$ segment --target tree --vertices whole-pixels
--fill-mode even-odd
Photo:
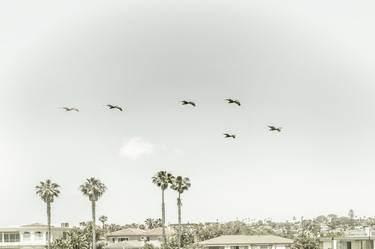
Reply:
[[[90,233],[87,233],[87,231],[76,228],[63,233],[65,234],[62,236],[64,237],[55,240],[53,245],[53,249],[89,249],[91,240],[90,237]]]
[[[191,186],[190,179],[186,177],[178,176],[175,178],[174,179],[171,188],[177,192],[178,194],[177,202],[178,212],[178,236],[177,238],[178,248],[181,248],[181,208],[182,204],[181,199],[181,194],[188,190]]]
[[[145,224],[147,228],[148,229],[152,229],[160,227],[162,227],[162,221],[159,217],[158,219],[147,218],[144,223],[145,223]]]
[[[99,220],[102,224],[102,228],[104,232],[105,229],[105,223],[107,222],[108,218],[108,217],[103,215],[99,217]]]
[[[83,195],[88,196],[90,201],[91,201],[92,215],[92,223],[93,227],[92,232],[92,248],[94,249],[96,248],[95,243],[96,245],[96,203],[98,200],[98,198],[102,196],[106,190],[106,187],[104,183],[103,183],[98,179],[92,177],[88,179],[87,179],[85,183],[80,186],[80,189],[83,194]]]
[[[306,221],[302,222],[302,227],[300,233],[297,235],[291,248],[294,249],[319,249],[319,230],[317,226],[318,225],[313,222],[304,220]]]
[[[167,242],[165,230],[165,210],[164,193],[168,186],[172,184],[174,178],[172,174],[165,171],[158,171],[152,178],[152,182],[159,187],[162,191],[162,227],[163,241],[166,245]]]
[[[47,248],[50,249],[51,247],[51,203],[53,203],[54,199],[59,196],[60,193],[59,188],[60,186],[56,183],[54,183],[50,180],[48,179],[44,182],[40,181],[40,184],[35,187],[36,189],[36,194],[46,203],[47,207],[47,216],[48,232],[47,236],[48,246]]]

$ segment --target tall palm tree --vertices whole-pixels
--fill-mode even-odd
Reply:
[[[156,185],[161,188],[162,192],[162,231],[164,244],[166,244],[167,240],[166,241],[165,226],[165,212],[164,193],[165,191],[168,187],[170,185],[173,183],[174,176],[172,174],[165,171],[158,171],[152,178],[152,182]]]
[[[172,186],[171,187],[171,188],[176,191],[178,192],[177,204],[178,210],[178,248],[181,248],[181,208],[182,204],[181,199],[181,195],[183,192],[188,190],[191,186],[190,179],[186,177],[178,176],[174,179]]]
[[[92,231],[92,248],[94,249],[96,248],[95,243],[96,245],[96,201],[103,195],[106,190],[106,188],[105,184],[100,181],[100,180],[93,177],[87,179],[85,183],[80,186],[80,189],[83,194],[83,195],[88,196],[90,201],[91,201],[92,215],[92,226],[93,224]]]
[[[51,247],[51,203],[53,203],[54,199],[60,194],[59,187],[60,187],[57,183],[53,183],[51,180],[47,179],[45,182],[41,181],[40,184],[35,187],[36,189],[36,194],[46,203],[47,207],[47,214],[48,232],[47,237],[48,245],[48,249],[52,248]]]
[[[108,217],[103,215],[99,217],[99,220],[102,224],[102,228],[104,233],[105,227],[105,223],[107,222],[108,218]]]

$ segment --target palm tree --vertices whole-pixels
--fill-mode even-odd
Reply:
[[[47,237],[48,243],[48,249],[52,248],[51,247],[51,203],[53,203],[55,197],[57,197],[60,193],[59,189],[57,188],[61,187],[57,184],[52,182],[51,180],[47,179],[45,182],[41,181],[40,184],[35,187],[36,189],[36,194],[46,203],[47,207],[47,211],[48,231]]]
[[[103,233],[105,229],[105,223],[107,222],[108,218],[108,217],[103,215],[99,217],[99,221],[102,223]]]
[[[147,218],[145,221],[145,222],[147,229],[153,229],[154,227],[153,228],[153,223],[154,223],[152,218]]]
[[[181,248],[181,208],[182,204],[181,199],[181,194],[189,189],[191,185],[190,180],[189,178],[180,176],[177,176],[174,180],[172,185],[171,188],[176,191],[178,192],[177,204],[178,208],[178,248]]]
[[[91,201],[92,215],[92,226],[93,224],[92,231],[92,248],[95,249],[96,239],[96,201],[98,201],[98,198],[102,196],[106,190],[106,188],[105,184],[100,181],[100,180],[93,177],[92,177],[88,179],[87,179],[85,183],[80,186],[80,189],[83,194],[83,195],[88,196],[90,201]]]
[[[167,240],[166,241],[165,226],[165,212],[164,193],[166,189],[167,189],[169,185],[173,183],[174,176],[172,174],[165,171],[158,171],[152,178],[152,182],[156,185],[161,188],[162,192],[162,231],[164,244],[166,244]]]

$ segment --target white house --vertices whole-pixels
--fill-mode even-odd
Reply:
[[[200,242],[198,243],[205,248],[210,249],[285,249],[289,248],[293,241],[293,240],[277,236],[269,235],[224,235],[212,239]]]
[[[155,247],[160,247],[162,239],[162,229],[160,226],[159,228],[151,229],[150,230],[146,229],[130,228],[124,229],[107,234],[106,237],[107,244],[105,248],[108,249],[139,249],[143,248],[146,243],[152,244]],[[172,229],[166,227],[166,235],[168,236],[173,233]]]
[[[47,225],[37,223],[33,224],[15,227],[5,228],[0,228],[0,249],[45,249],[47,242],[47,237],[48,229]],[[63,233],[67,228],[65,227],[51,227],[51,240],[62,237]]]
[[[369,227],[364,229],[360,229],[347,231],[341,236],[329,237],[320,238],[320,249],[375,249],[375,231],[372,231]]]

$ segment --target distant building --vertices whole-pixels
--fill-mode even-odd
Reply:
[[[210,249],[285,249],[289,248],[293,241],[282,237],[270,235],[224,235],[212,239],[200,242],[198,243],[205,248]]]
[[[364,229],[359,229],[347,231],[341,236],[337,237],[330,237],[320,238],[320,249],[374,249],[375,239],[375,231],[372,231],[369,227]]]
[[[0,249],[45,249],[47,245],[47,240],[48,226],[43,224],[37,223],[16,227],[4,228],[0,228]],[[69,228],[66,227],[62,228],[51,226],[51,242],[55,239],[63,236],[63,232]],[[65,222],[64,226],[67,226]]]
[[[139,249],[143,248],[146,243],[152,244],[155,247],[160,247],[162,239],[162,229],[160,226],[159,228],[151,229],[150,230],[146,229],[130,228],[124,229],[110,233],[106,234],[106,238],[107,244],[105,248],[108,249]],[[173,234],[173,230],[169,228],[166,228],[166,235],[169,236]]]

